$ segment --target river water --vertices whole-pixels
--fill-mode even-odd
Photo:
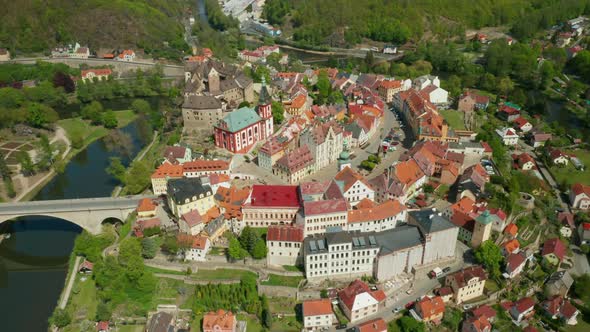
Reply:
[[[39,216],[22,218],[2,225],[12,234],[10,238],[3,241],[0,246],[0,331],[21,332],[46,332],[48,328],[47,320],[54,309],[64,286],[68,267],[68,261],[76,236],[81,232],[81,228],[64,220]],[[124,154],[121,149],[113,149],[106,138],[94,142],[72,159],[63,173],[56,176],[37,194],[34,200],[42,200],[99,197],[110,196],[117,183],[105,170],[109,163],[109,157],[119,156],[126,165],[146,144],[135,121],[121,131],[131,139],[127,142],[130,146]]]

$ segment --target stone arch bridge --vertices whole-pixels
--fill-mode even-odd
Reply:
[[[140,199],[145,197],[154,198],[154,196],[128,196],[113,198],[114,197],[53,200],[9,203],[4,203],[0,204],[0,223],[20,217],[29,216],[42,216],[53,217],[66,220],[79,226],[93,234],[100,234],[102,222],[107,219],[114,218],[123,221],[134,211]]]

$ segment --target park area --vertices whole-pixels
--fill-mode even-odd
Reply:
[[[456,130],[465,130],[464,117],[464,113],[456,110],[448,109],[450,110],[441,110],[439,111],[444,118],[451,127]]]
[[[556,181],[560,185],[565,185],[568,187],[576,183],[590,184],[590,169],[588,168],[590,165],[590,151],[579,149],[574,150],[563,150],[564,153],[570,155],[575,155],[585,166],[583,170],[579,170],[575,168],[571,161],[569,162],[567,166],[551,166],[550,170]]]
[[[64,129],[74,148],[79,149],[108,134],[109,130],[101,125],[92,125],[89,120],[85,120],[80,117],[72,118],[60,120],[58,121],[58,125]],[[114,111],[117,121],[117,127],[121,128],[126,126],[136,118],[136,114],[130,110],[126,110],[122,111]]]

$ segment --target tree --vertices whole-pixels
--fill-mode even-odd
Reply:
[[[402,332],[425,332],[425,326],[423,322],[419,322],[415,319],[413,317],[407,316],[402,316],[397,322]]]
[[[82,108],[81,113],[82,118],[90,120],[92,124],[99,125],[97,124],[102,124],[102,117],[103,107],[101,103],[97,101],[92,101],[91,103],[87,105]]]
[[[35,173],[35,165],[34,165],[28,152],[22,150],[17,153],[16,157],[18,162],[21,166],[21,171],[26,177]]]
[[[462,313],[460,310],[452,308],[447,308],[444,314],[443,323],[444,326],[448,327],[450,331],[459,331],[459,326],[462,320]]]
[[[53,156],[54,150],[50,143],[49,139],[48,139],[47,135],[42,134],[38,143],[40,152],[38,160],[37,167],[42,170],[46,170],[54,163]]]
[[[328,298],[328,294],[329,296],[327,289],[322,289],[320,292],[320,297],[323,298]]]
[[[149,184],[150,179],[151,169],[148,165],[146,161],[135,160],[131,165],[126,177],[126,187],[128,191],[132,194],[137,194],[144,190]]]
[[[259,239],[256,233],[251,227],[247,226],[242,230],[242,231],[239,237],[239,241],[242,248],[243,248],[250,253],[252,253],[258,239]]]
[[[263,325],[267,328],[271,328],[272,322],[272,316],[266,296],[266,295],[263,294],[261,298],[261,305],[262,309],[261,316]]]
[[[177,239],[175,236],[167,236],[164,240],[161,246],[162,249],[171,254],[175,255],[179,252],[179,247]]]
[[[109,305],[101,301],[101,302],[98,303],[96,311],[96,317],[95,317],[97,321],[108,321],[111,319],[112,313],[111,309],[110,309]]]
[[[271,107],[272,109],[273,123],[276,125],[280,125],[284,120],[284,109],[282,103],[277,101],[272,101]]]
[[[31,126],[39,128],[47,124],[56,122],[59,118],[59,115],[49,106],[37,103],[32,103],[28,106],[27,121]]]
[[[318,91],[318,104],[324,104],[328,97],[329,97],[331,90],[331,85],[326,70],[321,70],[318,76],[318,81],[317,79],[316,87]]]
[[[54,87],[63,87],[65,92],[67,93],[71,93],[75,91],[75,84],[70,75],[61,71],[59,71],[54,74],[52,81]]]
[[[259,238],[256,242],[252,250],[251,254],[254,259],[261,259],[266,257],[268,251],[265,240]]]
[[[120,182],[123,184],[127,183],[126,182],[126,169],[124,165],[122,163],[120,158],[118,157],[110,157],[110,161],[109,165],[106,170],[106,172],[114,177]]]
[[[69,313],[64,309],[58,308],[56,308],[53,313],[49,320],[50,323],[58,327],[58,328],[62,328],[70,324],[71,322],[71,317]]]
[[[243,259],[247,256],[248,252],[244,249],[242,247],[238,239],[234,238],[231,238],[229,243],[228,254],[231,259],[235,260],[239,260]]]
[[[142,255],[144,258],[151,259],[155,257],[157,252],[158,246],[156,242],[153,238],[151,238],[145,237],[147,238],[143,238],[141,243],[142,249]]]
[[[148,114],[152,112],[150,104],[146,101],[141,99],[136,99],[132,102],[131,107],[131,108],[135,113],[139,113]]]
[[[586,305],[590,304],[590,275],[588,274],[584,274],[579,277],[576,278],[573,287],[574,294],[580,299],[585,302]]]
[[[500,78],[497,84],[498,88],[498,91],[504,95],[508,95],[514,88],[514,83],[509,77],[505,76],[505,77]]]
[[[499,247],[492,240],[487,240],[480,245],[475,251],[475,258],[477,262],[484,265],[492,277],[493,278],[498,278],[501,274],[500,270],[500,266],[503,260],[502,252]]]
[[[110,110],[107,110],[103,117],[102,121],[105,128],[112,129],[117,127],[118,125],[118,121],[114,111],[109,109]]]

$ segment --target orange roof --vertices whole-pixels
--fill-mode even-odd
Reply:
[[[387,323],[381,318],[377,318],[358,325],[357,331],[360,332],[380,332],[387,331]]]
[[[360,181],[368,187],[372,188],[368,181],[361,175],[349,167],[346,167],[340,171],[334,178],[336,181],[340,181],[344,183],[343,192],[347,192],[357,181]]]
[[[219,329],[224,330],[233,330],[236,323],[236,319],[232,312],[229,311],[227,312],[221,309],[216,312],[210,312],[204,315],[203,320],[203,330],[215,330]]]
[[[370,221],[381,220],[398,215],[407,208],[397,200],[389,200],[379,205],[374,207],[361,208],[354,210],[348,211],[348,221],[349,223]]]
[[[208,240],[208,238],[203,236],[196,236],[193,238],[192,247],[192,248],[197,249],[204,250],[206,247]]]
[[[431,298],[426,296],[415,305],[418,307],[423,319],[438,315],[445,312],[445,306],[442,297],[438,296]]]
[[[135,54],[133,50],[124,50],[117,56],[120,58],[124,58],[125,55],[128,55],[133,56]]]
[[[398,178],[402,183],[406,185],[410,185],[416,182],[420,178],[424,176],[424,174],[414,159],[410,159],[410,160],[398,163],[395,167],[395,173]]]
[[[219,187],[214,197],[220,207],[225,209],[225,219],[236,218],[240,220],[242,219],[242,214],[241,209],[242,205],[246,200],[250,194],[251,187],[247,187],[240,189],[234,186],[229,187],[231,188]]]
[[[147,198],[144,198],[140,200],[138,206],[136,210],[138,212],[146,212],[153,211],[155,210],[157,206],[151,199]]]
[[[518,249],[519,249],[520,245],[519,241],[516,239],[514,239],[507,242],[506,242],[502,245],[504,249],[505,249],[507,253],[512,253]]]
[[[518,227],[516,224],[512,223],[511,223],[504,229],[504,233],[506,234],[510,234],[512,236],[516,236],[516,235],[518,232]]]
[[[296,98],[292,100],[289,106],[289,107],[298,109],[304,106],[307,100],[307,98],[305,95],[301,94],[299,94]]]
[[[195,160],[193,161],[189,161],[182,164],[183,172],[193,172],[212,171],[229,170],[229,162],[221,160]]]
[[[451,206],[451,209],[454,213],[458,211],[468,214],[472,212],[475,204],[475,201],[470,198],[466,196]]]
[[[181,178],[183,175],[183,166],[181,165],[173,165],[168,163],[164,163],[159,167],[156,170],[152,175],[151,177],[152,179],[157,178],[163,178],[167,177],[176,178]]]
[[[358,209],[372,208],[376,206],[376,203],[370,199],[368,198],[364,198],[353,208]]]
[[[81,77],[86,78],[89,73],[93,73],[98,76],[107,76],[112,74],[112,70],[110,68],[106,68],[102,69],[98,68],[100,69],[94,69],[82,70],[81,73]]]
[[[385,81],[381,81],[380,86],[387,89],[394,89],[401,88],[402,84],[402,81],[398,80],[383,80]]]
[[[302,307],[303,305],[303,316],[306,317],[310,316],[327,315],[333,314],[332,305],[330,299],[320,299],[316,300],[312,300],[304,301]]]

